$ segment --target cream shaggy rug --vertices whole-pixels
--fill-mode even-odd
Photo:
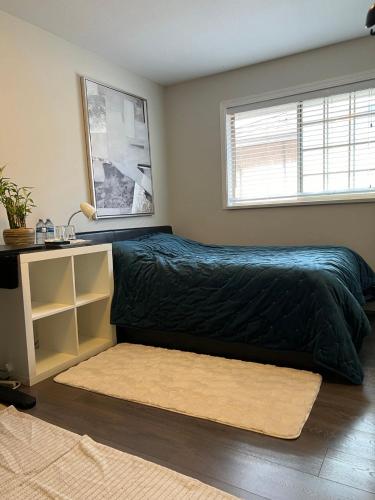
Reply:
[[[179,351],[131,344],[119,344],[111,348],[55,377],[54,381],[107,395],[169,410],[285,439],[293,439],[299,436],[313,406],[321,385],[321,376],[310,372]]]
[[[134,500],[190,500],[197,499],[222,500],[235,498],[227,494],[198,481],[161,466],[97,443],[87,436],[82,437],[26,414],[17,412],[13,406],[0,412],[0,470],[1,500],[49,499],[84,500],[117,500],[121,499]]]

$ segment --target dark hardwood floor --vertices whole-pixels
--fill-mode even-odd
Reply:
[[[88,434],[97,441],[168,467],[243,498],[250,499],[264,498],[289,500],[320,499],[375,499],[375,334],[366,339],[361,355],[366,375],[363,387],[325,381],[309,418],[299,439],[291,441],[282,440],[158,409],[95,394],[55,383],[50,378],[28,390],[37,397],[38,404],[30,413],[42,419],[80,434]]]

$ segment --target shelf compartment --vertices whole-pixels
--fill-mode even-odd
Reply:
[[[79,350],[80,354],[85,355],[92,355],[112,346],[112,341],[104,338],[88,337],[81,335],[79,342]]]
[[[100,293],[86,292],[88,293],[83,293],[77,294],[76,301],[76,305],[79,307],[90,303],[99,301],[110,297],[109,293]]]
[[[74,256],[74,263],[75,285],[77,300],[88,294],[98,294],[106,297],[110,295],[110,281],[108,261],[108,252],[96,252],[92,253],[79,255]],[[76,305],[80,305],[78,301]]]
[[[67,362],[75,358],[78,353],[78,347],[76,325],[75,310],[69,310],[57,314],[39,319],[33,322],[35,352],[36,370],[36,375],[49,372],[54,373]]]
[[[69,305],[57,303],[49,303],[37,302],[33,301],[32,304],[32,319],[33,321],[62,312],[72,309],[75,305]]]
[[[36,376],[50,372],[54,373],[62,368],[66,363],[70,364],[70,362],[76,357],[70,354],[64,353],[60,353],[43,349],[38,349],[35,354],[36,360]]]
[[[77,323],[78,331],[79,353],[82,354],[103,350],[103,347],[112,345],[112,327],[109,322],[109,316],[110,300],[109,298],[99,301],[90,303],[77,308]]]
[[[74,286],[72,260],[69,256],[65,258],[53,259],[42,261],[29,262],[29,268],[30,290],[31,297],[32,315],[33,320],[51,315],[68,309],[74,306]]]

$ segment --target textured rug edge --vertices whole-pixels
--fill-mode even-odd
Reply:
[[[208,418],[207,416],[196,413],[191,413],[155,403],[150,403],[139,399],[128,397],[126,398],[115,394],[109,391],[107,393],[73,382],[69,382],[63,381],[65,374],[71,370],[82,364],[89,362],[90,358],[74,366],[55,376],[53,380],[57,383],[84,390],[107,397],[112,397],[117,399],[163,410],[187,416],[191,418],[197,418],[201,420],[209,421],[234,428],[241,429],[276,438],[287,440],[295,440],[301,435],[303,428],[310,415],[319,393],[322,382],[322,375],[306,370],[300,370],[293,368],[276,366],[276,365],[251,362],[250,363],[267,367],[267,366],[284,370],[307,373],[316,377],[316,387],[314,392],[311,396],[311,401],[308,407],[306,407],[306,414],[296,432],[292,434],[280,434],[276,432],[265,432],[264,430],[253,427],[230,423],[223,419]],[[158,347],[154,349],[161,349],[169,351],[174,351],[191,354],[198,356],[214,358],[220,358],[216,356],[182,351],[174,349],[162,348]],[[126,344],[119,344],[106,350],[116,349],[118,346]],[[103,351],[92,358],[94,358],[103,354],[107,351]],[[238,361],[245,363],[247,361],[235,360],[230,361]]]
[[[105,394],[102,392],[87,388],[77,384],[68,383],[56,380],[57,377],[53,379],[57,383],[80,389],[106,397],[112,397],[124,401],[138,404],[186,416],[202,420],[216,423],[234,428],[245,430],[249,432],[253,432],[267,436],[287,440],[294,440],[300,437],[304,426],[309,417],[320,390],[321,382],[317,389],[312,402],[305,419],[301,424],[296,434],[290,435],[285,435],[268,432],[254,428],[238,425],[234,425],[223,420],[216,419],[189,413],[171,408],[145,402],[140,400],[128,398],[126,399],[114,394]]]

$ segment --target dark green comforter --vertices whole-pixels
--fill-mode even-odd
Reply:
[[[244,342],[275,350],[302,351],[313,353],[314,361],[358,384],[362,382],[363,374],[358,355],[363,339],[370,331],[369,322],[361,307],[364,303],[364,291],[375,285],[375,275],[362,258],[351,250],[341,247],[249,247],[205,245],[169,234],[156,234],[113,244],[115,288],[111,319],[113,324],[170,332],[184,332],[231,342]]]

